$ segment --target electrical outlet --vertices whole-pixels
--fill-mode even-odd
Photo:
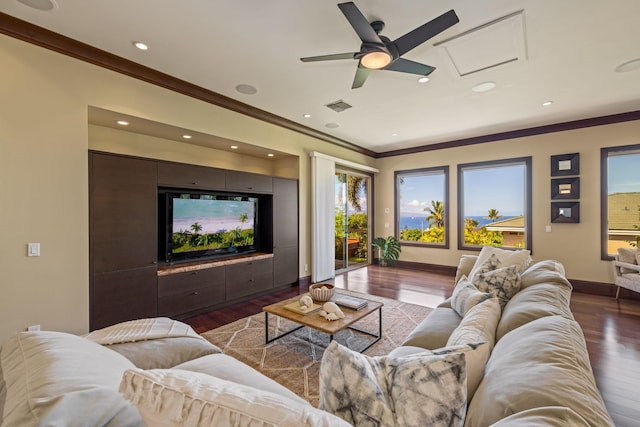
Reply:
[[[304,267],[304,271],[307,272],[308,270],[308,264],[305,263]]]
[[[27,327],[27,331],[39,331],[41,330],[41,326],[39,325],[32,325]]]

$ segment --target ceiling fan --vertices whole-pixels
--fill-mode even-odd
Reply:
[[[302,62],[310,62],[331,60],[354,59],[359,61],[355,77],[352,85],[352,89],[361,87],[368,77],[370,70],[388,70],[426,76],[434,71],[435,67],[400,58],[404,54],[457,23],[459,19],[453,9],[415,29],[393,41],[379,34],[383,29],[385,24],[381,21],[375,21],[370,24],[353,2],[337,4],[363,43],[358,52],[334,54],[300,58]]]

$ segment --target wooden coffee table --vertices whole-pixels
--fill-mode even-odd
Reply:
[[[382,333],[382,311],[383,303],[371,300],[358,296],[358,298],[363,299],[367,301],[367,306],[359,310],[354,310],[342,307],[340,307],[345,314],[344,318],[332,321],[327,320],[319,314],[319,311],[306,314],[299,314],[284,307],[289,303],[296,302],[304,295],[299,295],[262,308],[265,314],[265,340],[267,344],[285,336],[306,326],[330,335],[330,341],[334,340],[334,335],[339,332],[348,328],[373,337],[373,341],[358,351],[363,352],[381,339]],[[290,320],[300,325],[288,331],[270,338],[269,337],[269,314],[275,315]],[[377,333],[366,331],[352,326],[352,325],[375,311],[378,311],[378,329]],[[337,292],[332,299],[333,301],[341,294]]]

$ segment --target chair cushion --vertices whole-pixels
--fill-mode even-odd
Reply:
[[[619,261],[630,264],[639,264],[638,259],[640,252],[635,248],[618,248],[617,251]],[[620,269],[621,273],[637,273],[637,271],[628,268],[622,267]]]

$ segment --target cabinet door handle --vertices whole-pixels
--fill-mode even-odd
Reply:
[[[199,294],[198,291],[194,291],[194,293],[193,291],[191,295],[198,295]]]

